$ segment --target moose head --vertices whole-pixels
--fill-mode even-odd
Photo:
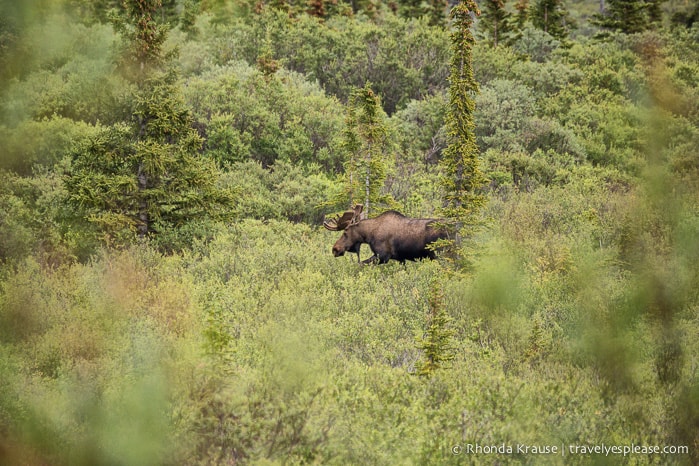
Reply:
[[[356,241],[347,234],[347,229],[356,225],[360,222],[363,208],[363,204],[356,204],[353,209],[345,211],[342,215],[332,219],[327,219],[323,222],[323,226],[328,230],[333,231],[344,231],[343,235],[339,239],[332,248],[333,255],[336,257],[344,255],[347,251],[356,253],[358,258],[358,263],[360,260],[360,252],[361,242]]]

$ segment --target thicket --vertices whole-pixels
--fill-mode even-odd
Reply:
[[[684,2],[664,2],[657,22],[656,2],[607,1],[605,11],[578,1],[482,2],[481,17],[470,16],[475,39],[471,52],[475,82],[465,94],[474,125],[470,147],[486,180],[478,192],[487,202],[471,236],[469,269],[446,260],[364,267],[329,252],[338,235],[322,229],[322,216],[347,206],[336,203],[346,189],[348,156],[368,154],[371,133],[355,126],[358,144],[352,145],[352,109],[360,95],[373,96],[381,132],[379,184],[370,192],[409,216],[432,217],[443,208],[445,166],[454,140],[449,89],[453,41],[445,3],[359,0],[350,2],[128,1],[128,6],[153,8],[152,15],[123,19],[122,1],[13,1],[0,2],[0,464],[696,464],[699,459],[699,48],[696,8]],[[686,454],[467,455],[465,445],[632,445],[687,446]],[[619,28],[614,15],[627,3],[641,13],[633,31]],[[128,68],[137,37],[152,56]],[[138,185],[146,163],[161,185]]]

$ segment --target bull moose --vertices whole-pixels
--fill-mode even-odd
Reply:
[[[409,218],[393,210],[384,212],[376,218],[360,220],[360,216],[363,206],[359,204],[352,210],[346,211],[342,216],[324,221],[324,228],[333,231],[343,231],[342,235],[333,246],[332,251],[335,257],[342,256],[346,252],[353,252],[357,254],[358,262],[366,264],[376,261],[380,264],[387,263],[391,258],[403,263],[407,260],[413,261],[417,259],[426,258],[435,259],[435,252],[427,247],[437,240],[447,238],[447,232],[445,228],[435,225],[441,220],[435,219],[423,219]],[[374,255],[362,262],[360,258],[360,247],[363,242],[369,245]]]

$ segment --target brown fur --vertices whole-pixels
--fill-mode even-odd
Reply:
[[[363,220],[354,225],[348,227],[332,248],[334,256],[340,256],[349,251],[357,253],[359,259],[360,244],[368,243],[374,255],[363,263],[374,262],[385,263],[392,259],[402,263],[408,260],[414,260],[424,258],[435,259],[435,253],[426,247],[439,239],[447,238],[446,230],[433,227],[437,219],[422,219],[408,218],[395,211],[388,211],[375,218]]]

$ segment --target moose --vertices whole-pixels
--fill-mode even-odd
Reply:
[[[435,259],[435,252],[427,247],[436,240],[448,238],[446,229],[437,225],[441,221],[437,219],[423,219],[409,218],[393,210],[384,212],[376,218],[368,219],[360,219],[363,204],[357,204],[353,209],[345,212],[342,216],[324,221],[324,227],[331,231],[343,231],[342,235],[333,246],[332,251],[335,257],[342,256],[346,252],[355,252],[359,263],[368,264],[376,261],[380,264],[386,263],[391,259],[404,263],[407,259],[412,261],[423,258]],[[368,243],[374,255],[362,262],[360,258],[360,248],[362,243]]]

